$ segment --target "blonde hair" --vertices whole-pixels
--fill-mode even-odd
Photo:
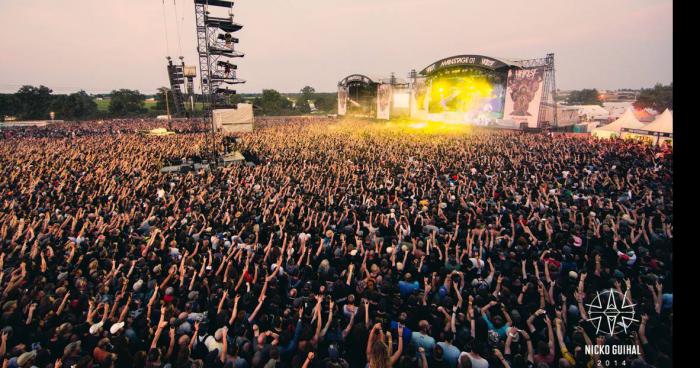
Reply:
[[[385,342],[380,340],[376,340],[373,345],[370,352],[370,356],[368,358],[369,368],[387,368],[391,367],[390,358],[388,352],[388,347]]]
[[[324,259],[320,262],[319,267],[319,271],[324,272],[328,272],[330,265],[328,260],[326,259]]]

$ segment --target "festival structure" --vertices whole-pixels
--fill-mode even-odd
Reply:
[[[338,84],[338,115],[374,118],[388,120],[395,118],[409,118],[413,120],[432,121],[512,128],[541,128],[558,125],[555,92],[554,54],[548,54],[545,58],[525,60],[513,60],[477,55],[458,55],[436,61],[419,72],[412,71],[407,82],[399,81],[394,77],[384,80],[369,77],[363,74],[352,74],[342,79]]]
[[[672,144],[673,140],[673,119],[672,112],[667,108],[662,114],[658,115],[654,121],[639,129],[627,128],[621,128],[621,138],[639,139],[655,145],[664,144]]]
[[[234,46],[240,41],[231,35],[241,30],[244,26],[234,21],[233,2],[222,0],[194,0],[197,38],[197,49],[199,58],[201,89],[206,105],[204,117],[206,122],[210,124],[210,135],[208,145],[212,162],[216,161],[221,149],[215,144],[214,136],[215,132],[230,133],[248,132],[253,130],[253,112],[251,104],[231,104],[230,96],[237,92],[229,87],[246,82],[237,76],[237,65],[232,61],[245,55]],[[227,14],[221,11],[228,10]]]
[[[622,129],[644,129],[644,124],[637,119],[631,108],[628,108],[624,114],[619,118],[611,123],[597,128],[592,131],[592,135],[599,138],[615,138],[620,137]]]

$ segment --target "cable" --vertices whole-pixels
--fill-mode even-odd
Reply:
[[[166,45],[166,56],[170,55],[169,46],[169,41],[167,27],[166,14],[164,0],[162,0],[163,21],[164,26],[164,30]]]
[[[176,34],[177,32],[178,43],[179,55],[182,56],[182,52],[181,41],[179,25],[178,20],[178,16],[176,0],[173,0],[173,7],[175,16]]]

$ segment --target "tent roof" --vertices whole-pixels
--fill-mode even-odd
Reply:
[[[579,105],[577,106],[576,106],[581,114],[599,114],[608,115],[609,113],[607,110],[602,107],[598,105]]]
[[[673,121],[672,112],[667,108],[662,114],[658,115],[654,121],[644,127],[644,130],[656,132],[669,133],[673,133]]]
[[[643,129],[644,124],[639,121],[635,116],[631,109],[627,109],[623,115],[616,120],[611,123],[601,127],[596,130],[602,130],[620,132],[622,128],[637,129]]]

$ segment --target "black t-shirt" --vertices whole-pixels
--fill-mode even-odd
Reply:
[[[440,360],[435,359],[432,355],[427,358],[428,363],[428,367],[433,368],[449,368],[450,366],[449,364],[444,358]]]

